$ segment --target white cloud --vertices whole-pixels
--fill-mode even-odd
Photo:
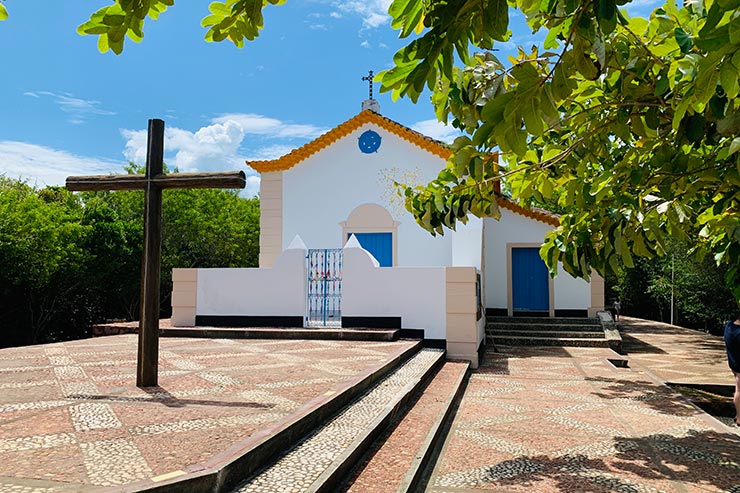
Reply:
[[[174,127],[170,127],[165,130],[165,160],[170,167],[175,167],[184,172],[224,170],[232,167],[239,159],[237,153],[245,134],[243,130],[235,123],[230,121],[223,124],[216,124],[204,127],[194,132]],[[146,130],[131,130],[125,129],[120,132],[126,141],[123,153],[127,160],[142,164],[146,162],[147,136]]]
[[[281,144],[276,144],[260,148],[251,154],[247,159],[251,161],[254,160],[272,160],[281,157],[295,149],[295,147],[293,146]]]
[[[39,99],[43,96],[52,98],[62,111],[70,115],[69,122],[76,125],[83,123],[91,116],[96,115],[102,115],[107,116],[114,115],[117,113],[101,108],[101,101],[91,100],[86,100],[77,98],[70,94],[61,94],[48,91],[29,92],[23,92],[23,96],[31,97]]]
[[[629,10],[634,9],[632,8],[638,9],[642,8],[651,10],[659,7],[665,2],[662,0],[633,0],[625,6]]]
[[[221,115],[211,120],[211,124],[203,127],[194,132],[176,127],[168,127],[165,132],[165,160],[170,167],[175,167],[184,172],[244,169],[246,160],[265,160],[277,158],[289,152],[302,143],[295,140],[303,141],[317,137],[328,130],[315,125],[287,123],[277,119],[255,114],[234,113]],[[145,163],[147,134],[145,130],[124,129],[120,131],[125,141],[124,155],[126,159],[141,164]],[[247,186],[243,194],[247,196],[256,194],[259,190],[259,176],[252,170],[247,167],[248,179]],[[246,145],[250,146],[248,151],[241,149]]]
[[[225,114],[212,119],[210,123],[195,131],[169,126],[165,132],[165,160],[170,167],[176,167],[183,172],[237,170],[243,169],[248,173],[246,189],[241,194],[248,196],[258,194],[260,178],[255,171],[245,167],[245,161],[274,159],[288,153],[309,139],[315,138],[328,130],[315,125],[288,123],[261,115],[251,114]],[[0,141],[0,175],[27,180],[31,184],[40,186],[53,185],[63,185],[67,176],[121,173],[126,161],[132,161],[140,165],[146,163],[147,132],[143,129],[122,129],[121,134],[124,140],[123,156],[126,160],[116,161],[76,155],[71,153],[33,144],[10,141]]]
[[[427,136],[440,141],[449,143],[453,141],[456,137],[461,135],[461,132],[453,127],[445,125],[437,120],[435,119],[431,119],[418,122],[411,126],[411,128]]]
[[[299,138],[312,139],[317,137],[326,132],[328,129],[308,124],[296,124],[286,123],[280,120],[267,117],[262,115],[243,113],[228,113],[212,119],[212,123],[219,124],[225,123],[230,121],[235,123],[241,127],[246,134],[261,135],[277,138]]]
[[[371,29],[390,24],[390,17],[387,12],[392,0],[373,0],[361,1],[353,0],[338,2],[334,4],[338,11],[344,14],[358,16],[362,18],[363,28],[367,29]]]
[[[75,155],[68,152],[28,143],[13,141],[0,141],[0,174],[4,175],[9,178],[18,178],[27,180],[29,184],[39,186],[64,185],[67,176],[118,173],[123,172],[124,162]]]
[[[241,192],[243,196],[248,197],[253,197],[259,194],[260,186],[261,179],[259,175],[249,175],[247,177],[245,189]]]
[[[361,42],[360,45],[361,47],[366,48],[370,48],[371,46],[369,42],[365,40],[366,41]]]

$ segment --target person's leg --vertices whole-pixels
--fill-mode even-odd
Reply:
[[[735,423],[740,425],[740,373],[733,372],[735,379],[735,391],[733,400],[736,411]]]

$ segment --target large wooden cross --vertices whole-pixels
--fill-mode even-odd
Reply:
[[[147,157],[145,174],[87,176],[67,177],[66,184],[68,189],[74,191],[127,190],[145,190],[145,196],[143,251],[142,260],[140,312],[137,369],[137,387],[147,387],[156,386],[158,382],[158,358],[160,290],[161,238],[162,208],[162,190],[169,188],[244,188],[246,183],[245,172],[181,173],[167,175],[163,173],[164,135],[164,121],[157,119],[149,120]]]

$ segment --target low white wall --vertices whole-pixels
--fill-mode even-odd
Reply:
[[[343,260],[342,301],[342,316],[388,316],[401,317],[403,328],[425,328],[425,338],[446,339],[446,300],[445,267],[405,267],[383,268],[376,267],[371,255],[362,248],[345,248]]]
[[[198,275],[196,315],[277,316],[305,316],[306,282],[305,250],[291,249],[283,252],[272,268],[224,268],[198,269]]]

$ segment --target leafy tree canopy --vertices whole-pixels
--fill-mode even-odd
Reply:
[[[0,326],[4,330],[0,347],[76,338],[87,335],[91,324],[118,318],[134,319],[138,316],[143,228],[144,191],[93,192],[73,193],[62,187],[34,188],[20,181],[0,177],[0,315]],[[239,197],[236,190],[169,190],[163,196],[162,285],[162,316],[169,316],[172,267],[255,267],[258,262],[259,236],[259,199]],[[128,173],[140,172],[142,168],[132,165],[127,168]]]
[[[493,182],[505,179],[521,204],[554,200],[565,210],[559,227],[547,237],[540,253],[554,273],[559,261],[570,274],[588,278],[593,268],[602,275],[616,270],[619,263],[634,266],[634,258],[665,254],[667,238],[697,239],[695,251],[727,265],[727,281],[740,299],[740,81],[740,0],[688,0],[680,9],[673,0],[653,11],[649,18],[632,17],[622,8],[630,0],[394,0],[389,9],[393,25],[409,43],[394,56],[394,67],[378,75],[384,91],[416,101],[427,88],[439,119],[453,124],[466,134],[453,143],[454,153],[437,179],[424,188],[402,188],[407,206],[422,227],[439,235],[470,215],[499,217]],[[174,0],[114,0],[78,28],[80,33],[99,35],[99,49],[121,53],[125,36],[139,42],[145,18],[156,19]],[[203,21],[208,41],[232,40],[237,46],[256,37],[263,26],[262,10],[267,4],[280,5],[285,0],[226,0],[210,3],[210,13]],[[493,53],[496,42],[510,39],[509,13],[512,8],[522,13],[533,32],[547,33],[543,48],[520,48],[517,55],[501,62]],[[491,158],[494,150],[500,151],[500,163]]]

